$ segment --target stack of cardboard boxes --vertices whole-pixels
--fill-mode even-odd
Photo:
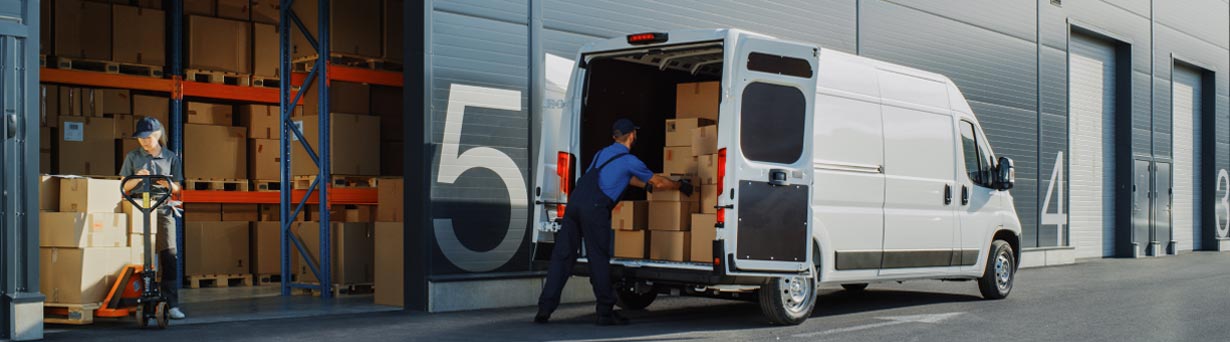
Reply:
[[[50,50],[46,44],[40,45],[40,54],[75,60],[110,61],[151,66],[156,70],[165,65],[165,13],[159,9],[161,1],[140,1],[140,6],[113,5],[103,1],[68,0],[42,1],[42,18],[41,29],[44,42],[50,43]],[[57,34],[52,35],[52,27]]]
[[[404,307],[404,249],[405,225],[403,217],[403,186],[404,182],[402,178],[381,178],[379,182],[378,195],[377,221],[374,225],[374,271],[375,304]]]
[[[40,291],[47,296],[47,303],[78,305],[83,304],[95,304],[101,302],[122,268],[129,264],[141,264],[143,257],[141,227],[133,227],[128,215],[122,212],[120,189],[120,181],[82,178],[64,178],[45,176],[40,181]]]

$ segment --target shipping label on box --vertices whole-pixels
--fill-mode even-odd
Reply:
[[[690,256],[691,262],[698,262],[711,263],[714,257],[713,252],[713,242],[716,236],[716,218],[714,214],[692,214],[692,221]]]
[[[677,146],[691,146],[693,143],[693,131],[699,127],[713,124],[713,120],[696,118],[678,118],[676,119],[667,119],[665,124],[666,146],[670,147]]]
[[[39,214],[40,224],[40,247],[84,248],[89,247],[123,247],[127,245],[127,224],[126,215],[121,213],[91,213],[69,212],[43,212]]]
[[[698,166],[696,159],[693,155],[691,147],[665,147],[663,154],[663,173],[673,175],[696,175]]]
[[[650,230],[673,231],[686,231],[690,229],[691,220],[690,216],[693,212],[695,204],[690,202],[662,202],[654,201],[649,203],[648,209],[649,213],[648,224]]]
[[[708,214],[716,213],[716,206],[718,203],[717,185],[702,185],[697,188],[701,195],[700,204],[700,212]]]
[[[82,212],[86,213],[101,212],[110,213],[121,212],[120,203],[122,199],[120,184],[120,180],[112,180],[81,178],[65,178],[60,181],[60,210],[66,212]]]
[[[83,142],[85,137],[84,129],[85,123],[81,121],[64,121],[61,126],[61,135],[64,141],[75,142]]]
[[[720,83],[716,81],[709,82],[683,83],[677,84],[676,103],[676,118],[703,118],[717,121],[718,118],[720,89]]]
[[[657,260],[676,261],[681,262],[689,260],[691,255],[690,249],[691,245],[690,232],[682,231],[650,231],[650,259]]]
[[[692,132],[691,144],[694,156],[708,155],[717,153],[718,133],[717,125],[709,125],[696,128]]]
[[[621,201],[612,209],[611,214],[612,220],[611,225],[613,229],[620,230],[642,230],[647,229],[648,221],[648,202],[644,201]]]
[[[710,154],[697,157],[698,168],[697,179],[700,185],[716,184],[717,180],[717,166],[718,159],[716,154]]]
[[[615,230],[614,257],[619,258],[638,259],[642,259],[646,258],[648,241],[648,231],[642,230]]]

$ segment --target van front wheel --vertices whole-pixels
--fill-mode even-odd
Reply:
[[[992,244],[983,276],[978,281],[980,292],[985,299],[1002,299],[1007,297],[1011,291],[1013,287],[1017,262],[1011,246],[1006,242],[1002,240],[995,240]]]
[[[759,290],[759,303],[763,313],[773,324],[784,325],[798,325],[805,321],[811,314],[814,308],[816,299],[816,284],[814,276],[799,276],[781,278],[771,281]],[[815,271],[809,273],[814,275]]]

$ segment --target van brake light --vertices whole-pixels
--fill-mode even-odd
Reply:
[[[567,152],[559,151],[557,155],[556,173],[560,180],[559,188],[566,198],[572,190],[573,180],[572,166],[573,162],[573,155]],[[562,218],[566,208],[566,204],[557,204],[557,217]]]
[[[716,207],[720,201],[721,196],[724,192],[724,186],[726,174],[727,148],[721,148],[718,152],[716,169],[717,173],[716,177],[717,199],[717,203],[713,203]],[[716,211],[716,223],[720,226],[724,226],[725,218],[725,208],[718,208]]]
[[[627,36],[627,43],[633,45],[661,43],[668,41],[668,34],[660,32],[653,32],[649,33],[643,33],[631,34]]]

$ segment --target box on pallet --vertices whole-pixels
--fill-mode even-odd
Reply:
[[[333,113],[331,117],[331,148],[330,152],[332,173],[336,175],[375,176],[379,174],[380,163],[379,158],[379,118],[373,116]],[[292,174],[297,176],[318,174],[318,169],[301,144],[295,143],[292,150]],[[302,128],[304,137],[318,154],[319,117],[308,115],[295,122]]]
[[[186,222],[205,222],[222,221],[221,204],[217,203],[185,203],[183,207],[183,214],[182,219]]]
[[[381,58],[382,33],[381,19],[382,1],[347,1],[343,7],[340,1],[333,1],[331,6],[330,31],[331,40],[330,44],[332,52],[357,56],[375,58]],[[317,3],[313,1],[303,1],[294,3],[293,8],[299,19],[305,23],[314,23],[318,21]],[[312,57],[316,54],[315,50],[308,44],[302,33],[296,30],[292,37],[292,54],[294,58]],[[314,37],[319,37],[316,25],[307,25],[309,33]]]
[[[245,74],[250,74],[252,70],[251,65],[252,48],[251,27],[248,22],[194,15],[189,15],[184,23],[188,39],[185,52],[187,67],[191,69],[197,69]]]
[[[669,147],[678,146],[691,146],[693,143],[693,131],[703,126],[712,125],[713,121],[709,119],[693,118],[679,118],[675,119],[667,119],[665,126],[665,146]]]
[[[121,212],[120,203],[122,198],[119,180],[112,180],[81,178],[66,178],[60,180],[60,201],[59,210],[65,212],[80,212],[84,213],[103,212],[110,213]]]
[[[643,230],[647,228],[648,222],[648,202],[644,201],[621,201],[611,210],[611,225],[613,229],[620,230]]]
[[[64,57],[97,60],[111,60],[112,56],[111,43],[112,20],[110,4],[97,2],[77,0],[55,0],[54,9],[54,41],[52,54],[58,57]]]
[[[373,281],[374,242],[371,223],[331,223],[331,241],[333,249],[331,257],[334,283],[347,284],[367,284]],[[313,263],[319,262],[319,222],[301,222],[295,224],[293,231],[307,248],[306,254],[313,259]],[[301,260],[298,275],[300,282],[319,282],[311,270],[306,267],[306,263]],[[294,253],[295,257],[302,258],[299,253]]]
[[[279,139],[281,134],[280,117],[281,115],[279,106],[264,105],[258,104],[245,104],[238,106],[238,114],[240,121],[240,125],[248,128],[249,132],[249,138],[254,139]],[[302,112],[302,106],[295,106],[295,113],[291,116],[299,116]]]
[[[118,62],[156,66],[166,65],[165,26],[166,15],[162,10],[120,5],[112,5],[112,12],[113,21],[112,46],[113,60]]]
[[[233,106],[229,104],[221,104],[190,101],[187,103],[186,116],[187,118],[185,122],[189,124],[219,125],[226,126],[230,126],[233,121]]]
[[[94,89],[93,103],[94,107],[94,115],[99,116],[115,114],[126,115],[131,115],[132,113],[130,90],[124,89],[117,89],[103,88],[101,89]]]
[[[716,218],[714,214],[692,214],[692,228],[690,238],[690,260],[694,262],[700,262],[711,263],[713,257],[713,244],[716,234]]]
[[[385,222],[402,222],[404,213],[403,202],[404,201],[403,194],[404,179],[400,178],[392,178],[387,177],[378,179],[377,194],[378,203],[377,208],[376,221]]]
[[[63,174],[84,175],[115,175],[118,170],[116,166],[115,135],[115,119],[92,117],[61,117],[58,135],[60,139],[58,146],[58,157],[59,173]]]
[[[375,271],[373,276],[375,292],[374,297],[374,302],[379,305],[404,306],[404,262],[405,258],[404,251],[404,241],[405,225],[401,222],[378,222],[373,225],[374,253],[373,267]]]
[[[250,273],[249,253],[250,249],[249,242],[250,235],[248,222],[194,222],[185,220],[184,229],[185,233],[184,260],[185,269],[184,273],[188,275],[206,275],[243,274]]]
[[[273,221],[271,222],[254,222],[251,237],[252,273],[259,275],[270,275],[281,274],[281,265],[280,261],[281,241],[279,235],[281,227],[280,222]],[[291,272],[294,273],[298,266],[298,258],[291,258]]]
[[[248,175],[250,179],[257,180],[276,180],[280,179],[280,141],[268,139],[251,139],[249,147],[249,160],[248,164],[249,170]]]
[[[689,230],[691,221],[690,216],[694,211],[696,204],[692,202],[680,202],[650,201],[648,209],[649,214],[648,225],[650,230],[665,231],[685,231]]]
[[[645,230],[615,230],[614,235],[614,251],[613,256],[619,258],[642,259],[647,256],[648,245],[648,241],[647,237],[649,232]]]
[[[134,120],[138,120],[142,117],[152,117],[158,120],[165,127],[169,127],[169,110],[170,102],[169,98],[154,96],[135,94],[132,97],[132,111],[135,117]]]
[[[253,53],[253,75],[258,77],[277,78],[279,74],[280,60],[279,51],[280,35],[278,31],[278,27],[274,25],[259,23],[253,23],[254,48]]]
[[[184,168],[186,177],[196,179],[245,179],[247,172],[247,149],[246,128],[209,125],[184,124]]]
[[[688,146],[678,146],[676,147],[665,147],[663,151],[663,173],[674,175],[694,175],[697,171],[697,160],[692,154],[692,147]]]
[[[256,204],[242,204],[226,203],[221,205],[221,213],[222,221],[259,221],[258,208]]]
[[[40,234],[39,243],[40,247],[87,248],[88,247],[127,247],[127,224],[126,215],[121,213],[102,212],[94,213],[70,212],[41,212],[39,216],[40,222]]]
[[[710,81],[708,82],[682,83],[677,84],[676,95],[676,118],[703,118],[717,121],[720,100],[719,102],[720,84],[716,81]]]
[[[130,249],[126,247],[92,247],[90,248],[40,248],[39,270],[40,274],[40,291],[46,298],[46,303],[69,304],[95,304],[100,303],[113,284],[121,269],[130,262]]]
[[[655,231],[649,231],[650,239],[650,259],[657,260],[677,261],[681,262],[690,260],[691,254],[690,248],[691,246],[690,232],[686,231]]]

